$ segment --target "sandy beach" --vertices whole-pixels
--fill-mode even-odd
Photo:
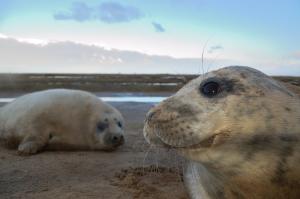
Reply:
[[[151,103],[123,102],[113,102],[112,105],[119,109],[126,119],[126,143],[116,151],[112,152],[90,151],[77,151],[73,152],[55,151],[47,151],[31,156],[18,156],[15,150],[10,150],[0,147],[0,199],[23,198],[42,198],[46,199],[58,198],[56,199],[75,198],[132,199],[140,198],[151,199],[171,199],[175,198],[184,199],[188,198],[183,185],[181,173],[182,169],[179,159],[173,152],[166,152],[154,148],[150,148],[145,142],[142,134],[143,122],[146,112],[155,104]],[[300,95],[300,88],[294,85],[286,84],[293,91]],[[167,96],[172,93],[166,93],[162,96]],[[0,97],[4,97],[3,93]]]
[[[10,150],[0,147],[0,198],[90,198],[97,198],[110,199],[120,198],[124,199],[135,198],[165,198],[187,198],[181,178],[181,167],[177,166],[178,161],[175,154],[165,153],[149,147],[145,142],[142,134],[143,122],[146,112],[155,104],[151,103],[113,102],[112,105],[119,109],[126,119],[126,143],[116,151],[112,152],[90,151],[77,151],[73,152],[53,151],[47,151],[31,156],[18,156],[15,150]]]

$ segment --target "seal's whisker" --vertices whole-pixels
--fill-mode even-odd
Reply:
[[[149,144],[145,141],[143,141],[141,148],[142,152],[144,152],[145,153],[148,148],[149,147],[145,147],[147,143],[147,145]]]
[[[139,144],[141,143],[139,142],[134,142],[132,146],[133,149],[137,149]],[[144,146],[145,141],[143,139],[142,145],[142,149],[141,147],[142,151]]]
[[[177,175],[179,178],[179,180],[181,180],[181,176],[179,167],[180,163],[179,164],[178,156],[175,155],[175,159],[176,167],[175,165],[176,170],[175,171]]]
[[[195,181],[197,181],[198,177],[196,168],[193,166],[192,167],[191,171],[192,169],[192,176]]]
[[[184,159],[184,160],[181,166],[181,170],[182,176],[181,176],[183,180],[183,177],[188,163],[188,161]]]
[[[141,145],[141,148],[139,148],[139,152],[143,152],[141,153],[144,154],[145,157],[145,155],[149,149],[150,145],[144,140]],[[143,163],[138,156],[137,158],[136,156],[136,161],[140,164],[141,163],[142,164],[141,167],[143,167]],[[136,144],[137,148],[138,148],[138,147]],[[144,156],[143,159],[145,158]]]
[[[156,149],[156,153],[157,152],[155,156],[157,157],[155,157],[156,161],[156,166],[155,164],[156,168],[156,172],[158,173],[159,172],[158,161],[158,156],[160,153],[160,149],[158,146]]]
[[[205,51],[208,43],[210,39],[211,38],[207,39],[202,49],[201,58],[201,64],[202,74],[201,74],[199,69],[198,74],[202,76],[204,80],[204,78],[206,73],[205,74],[204,65],[204,60],[205,62],[204,57]]]
[[[147,151],[146,152],[144,157],[142,166],[143,170],[143,175],[145,172],[145,162],[149,153],[154,145],[153,144],[149,144],[151,145],[149,146]]]
[[[206,73],[208,73],[210,68],[217,60],[221,55],[222,54],[217,54],[210,62],[208,65]]]

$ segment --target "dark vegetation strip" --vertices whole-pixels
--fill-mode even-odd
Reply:
[[[132,75],[110,74],[0,74],[0,91],[32,91],[53,88],[63,88],[82,89],[92,91],[114,91],[118,92],[125,91],[142,91],[146,92],[159,91],[175,91],[177,90],[190,80],[197,76],[191,75]]]
[[[155,92],[176,91],[189,81],[197,77],[197,75],[175,75],[161,74],[155,75],[115,74],[0,74],[0,91],[33,91],[54,88],[63,88],[80,89],[92,91],[111,91],[120,92],[124,91],[129,92]],[[284,82],[288,82],[295,85],[300,86],[300,77],[276,77],[274,78]]]

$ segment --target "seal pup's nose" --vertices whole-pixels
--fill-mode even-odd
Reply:
[[[124,136],[122,135],[116,135],[116,134],[112,136],[111,139],[112,144],[116,145],[120,145],[124,143]]]

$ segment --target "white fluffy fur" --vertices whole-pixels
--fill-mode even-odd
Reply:
[[[116,109],[100,100],[95,96],[87,92],[75,90],[61,89],[54,89],[27,94],[6,105],[0,109],[0,138],[8,143],[12,142],[17,144],[19,152],[27,154],[35,153],[46,146],[51,149],[107,149],[114,148],[107,141],[108,134],[119,135],[123,134],[123,129],[116,125],[118,121],[123,123],[122,115]],[[106,131],[101,133],[97,132],[97,122],[106,120],[109,124],[109,127]]]

